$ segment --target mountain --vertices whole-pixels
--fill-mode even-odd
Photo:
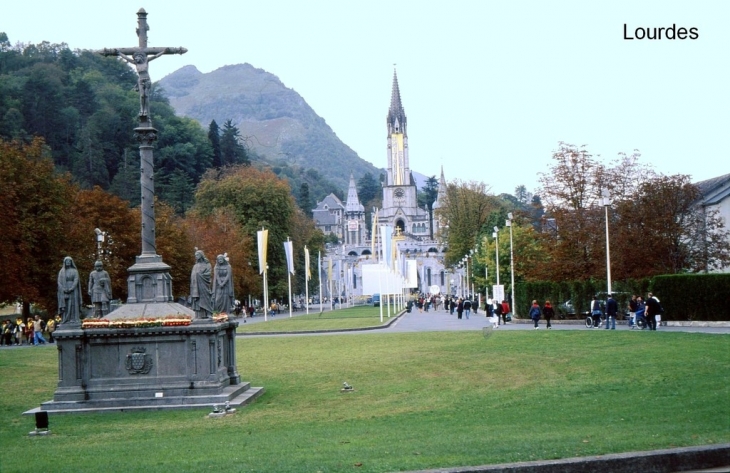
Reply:
[[[159,83],[177,114],[193,118],[207,128],[213,119],[221,126],[229,118],[239,128],[247,146],[269,162],[284,162],[304,168],[312,168],[343,189],[347,188],[351,171],[358,178],[368,172],[377,178],[381,171],[360,157],[339,139],[323,118],[319,117],[299,94],[282,83],[277,76],[247,64],[225,66],[204,75],[195,66],[186,66],[161,79]]]

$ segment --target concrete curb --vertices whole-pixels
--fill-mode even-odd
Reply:
[[[514,473],[584,473],[589,472],[616,473],[669,473],[723,467],[730,467],[730,444],[722,444],[694,447],[688,447],[642,452],[633,452],[576,458],[477,466],[412,471],[408,473],[481,473],[485,472]]]

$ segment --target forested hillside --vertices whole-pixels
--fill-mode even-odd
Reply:
[[[90,189],[96,186],[113,193],[135,206],[139,204],[139,145],[133,134],[139,108],[136,73],[126,64],[115,58],[105,58],[88,51],[70,50],[65,43],[12,44],[4,33],[0,33],[0,139],[28,142],[35,136],[42,137],[49,148],[57,171],[68,171],[79,186]],[[159,85],[154,84],[151,96],[152,123],[159,132],[155,152],[155,179],[157,196],[171,205],[178,214],[183,214],[193,203],[194,191],[205,171],[212,167],[249,163],[259,168],[273,167],[274,172],[290,182],[292,193],[299,201],[301,186],[306,181],[311,201],[315,202],[331,192],[342,193],[342,189],[325,178],[319,171],[280,159],[275,164],[262,159],[255,150],[247,147],[241,132],[228,116],[219,121],[222,126],[217,129],[217,139],[210,134],[209,124],[203,126],[196,120],[176,115]]]

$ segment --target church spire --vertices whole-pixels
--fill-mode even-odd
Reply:
[[[347,198],[345,208],[347,213],[360,213],[364,212],[364,206],[360,204],[357,192],[356,184],[354,178],[354,176],[351,172],[349,185]]]
[[[389,110],[387,120],[389,134],[394,133],[401,133],[407,136],[406,129],[407,121],[405,112],[401,100],[396,70],[394,70],[390,108]]]

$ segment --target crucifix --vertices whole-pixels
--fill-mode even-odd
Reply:
[[[141,186],[142,252],[136,259],[136,264],[129,268],[128,289],[129,287],[128,303],[145,302],[164,302],[172,300],[171,278],[169,274],[170,267],[162,262],[162,257],[156,254],[155,232],[153,144],[157,137],[157,130],[152,127],[149,108],[151,81],[148,69],[150,61],[167,54],[185,54],[187,49],[180,47],[147,47],[147,32],[149,28],[147,21],[147,13],[143,8],[137,12],[138,26],[136,30],[139,40],[139,46],[127,48],[106,48],[95,52],[104,56],[116,56],[133,65],[138,72],[138,81],[135,87],[140,97],[139,125],[134,129],[136,138],[140,143]]]
[[[134,66],[138,73],[138,83],[135,88],[140,93],[140,110],[139,115],[141,127],[146,122],[151,126],[149,115],[149,95],[151,88],[151,82],[148,70],[149,62],[165,54],[183,54],[187,52],[187,48],[177,47],[148,47],[147,42],[147,32],[149,29],[147,22],[147,14],[144,9],[140,9],[137,13],[138,17],[138,27],[136,30],[139,40],[139,46],[130,48],[106,48],[97,52],[105,56],[117,56]]]

